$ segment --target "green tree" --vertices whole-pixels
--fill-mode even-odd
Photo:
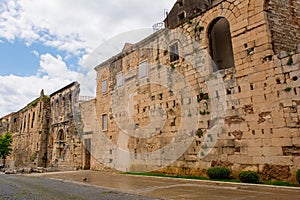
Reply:
[[[11,147],[12,141],[12,135],[8,132],[4,134],[5,135],[0,136],[0,158],[4,159],[3,160],[3,163],[5,167],[5,165],[6,157],[10,155],[12,150],[10,147]]]

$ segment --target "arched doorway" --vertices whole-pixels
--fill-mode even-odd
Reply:
[[[231,38],[230,27],[229,23],[227,19],[223,17],[218,17],[220,18],[217,18],[212,22],[208,31],[209,42],[210,52],[211,57],[214,62],[212,66],[213,66],[213,71],[230,68],[234,66],[234,61]]]
[[[56,151],[57,158],[59,158],[63,156],[63,153],[65,145],[65,135],[63,130],[59,130],[57,136],[57,151],[56,149],[57,153]]]

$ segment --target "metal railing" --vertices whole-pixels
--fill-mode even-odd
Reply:
[[[93,99],[95,99],[95,97],[89,96],[79,96],[79,101],[89,101]]]

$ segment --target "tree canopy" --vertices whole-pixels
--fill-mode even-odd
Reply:
[[[0,135],[0,158],[4,159],[5,160],[7,156],[9,156],[11,153],[12,149],[10,148],[12,143],[12,135],[8,132],[2,135]]]

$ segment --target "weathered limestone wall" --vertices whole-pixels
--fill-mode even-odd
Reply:
[[[99,148],[99,140],[100,140],[99,136],[100,126],[96,116],[95,105],[96,99],[84,102],[80,104],[82,116],[83,126],[83,133],[82,140],[84,144],[83,153],[83,168],[85,169],[98,170],[104,170],[106,166],[101,163],[101,161],[96,158],[95,159],[95,155],[99,154]],[[90,139],[90,145],[88,141],[89,141]],[[106,152],[103,153],[106,154]]]
[[[265,180],[276,179],[293,180],[293,176],[299,165],[300,136],[299,117],[299,69],[299,45],[297,51],[288,53],[274,54],[273,44],[278,40],[271,33],[270,25],[264,1],[242,0],[223,1],[187,23],[171,31],[163,30],[158,32],[96,67],[97,73],[97,97],[95,103],[95,109],[92,113],[98,126],[90,126],[91,138],[98,138],[103,135],[102,141],[92,139],[92,153],[95,159],[112,168],[117,167],[126,171],[146,171],[154,168],[164,167],[158,172],[176,174],[203,175],[207,167],[219,165],[230,167],[235,175],[241,170],[250,169],[260,172]],[[197,109],[200,114],[194,131],[192,144],[176,161],[166,165],[162,157],[154,156],[151,164],[139,156],[144,153],[149,156],[168,146],[172,142],[172,138],[177,135],[185,117],[193,114],[182,111],[185,102],[192,102],[197,99]],[[209,55],[211,48],[209,37],[209,32],[215,21],[221,17],[226,18],[229,23],[232,45],[232,52],[235,66],[221,70],[215,70]],[[151,137],[139,138],[136,129],[130,133],[123,131],[133,122],[137,129],[147,127],[151,122],[151,107],[157,103],[164,111],[163,117],[165,123],[156,135]],[[182,88],[183,81],[179,79],[172,80],[170,85],[164,87],[163,78],[175,72],[181,74],[192,88],[192,98],[180,95],[173,92]],[[179,59],[175,61],[170,61],[170,46],[177,42],[179,49]],[[146,61],[148,68],[147,78],[139,78],[139,71],[138,66]],[[117,83],[118,76],[122,71],[124,75],[124,90],[119,89]],[[159,121],[154,120],[154,124],[146,129],[143,134],[151,133],[151,127],[160,126]],[[131,116],[126,116],[127,112],[123,112],[129,103],[133,106],[130,111]],[[171,157],[177,152],[176,148],[169,150]],[[101,91],[105,80],[107,84],[107,91]],[[126,97],[131,91],[134,96],[126,101]],[[107,127],[101,123],[107,117]],[[289,29],[281,29],[284,34]],[[217,130],[217,135],[213,134],[213,130]],[[217,141],[216,145],[211,145],[213,141]],[[91,168],[97,169],[91,162]],[[156,80],[156,84],[148,80]],[[300,43],[298,38],[294,43]],[[188,122],[191,127],[195,124]],[[120,147],[125,152],[120,152]]]
[[[80,138],[80,136],[77,131],[74,116],[74,107],[76,102],[78,102],[79,94],[80,90],[78,82],[74,82],[69,85],[57,91],[50,96],[51,109],[51,113],[50,120],[51,126],[49,139],[48,146],[48,152],[49,166],[57,167],[62,168],[72,168],[74,167],[81,168],[82,164],[82,144]]]
[[[274,50],[276,53],[280,53],[280,51],[294,51],[299,43],[300,37],[300,1],[296,0],[265,0],[265,9],[268,19],[270,29],[272,36],[272,41]]]
[[[11,159],[15,161],[15,165],[18,167],[45,167],[47,160],[47,143],[49,131],[48,122],[49,122],[50,106],[50,101],[49,97],[44,95],[42,90],[40,97],[30,103],[23,109],[17,112],[12,114],[10,124],[10,130],[13,135],[12,152]]]
[[[199,13],[203,12],[207,10],[209,6],[209,4],[208,0],[191,0],[185,1],[181,0],[177,0],[171,11],[168,14],[167,18],[164,20],[166,27],[172,29],[192,18]]]
[[[7,159],[14,161],[16,167],[30,167],[34,168],[39,167],[54,167],[62,169],[81,168],[83,163],[82,159],[83,147],[80,136],[78,132],[78,126],[80,129],[79,94],[80,88],[79,83],[75,82],[57,91],[50,96],[46,96],[42,90],[40,97],[30,103],[25,107],[19,111],[4,117],[6,120],[3,126],[4,133],[8,131],[7,130],[13,134],[12,155]]]
[[[241,79],[237,78],[238,83],[245,83],[240,86],[237,84],[232,91],[231,94],[227,94],[227,113],[223,128],[223,132],[214,149],[209,155],[199,160],[193,151],[188,152],[180,159],[172,165],[160,171],[169,173],[203,175],[203,169],[212,166],[226,166],[231,168],[236,176],[240,170],[252,170],[260,172],[264,180],[276,179],[283,180],[293,180],[295,172],[300,166],[299,158],[300,154],[299,97],[300,51],[296,54],[281,58],[274,56],[272,61],[268,63],[269,69],[264,71],[265,75],[261,79],[254,82],[247,76]],[[292,65],[287,64],[290,59],[294,60]],[[198,145],[194,145],[194,150]],[[254,74],[258,75],[261,73],[254,73]]]

